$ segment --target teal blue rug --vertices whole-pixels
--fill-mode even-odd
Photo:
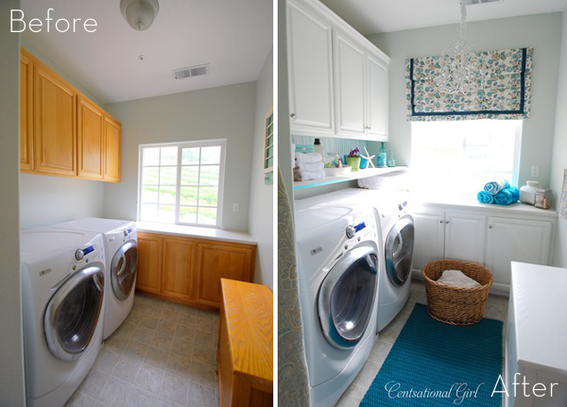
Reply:
[[[493,407],[502,405],[502,394],[493,391],[499,391],[501,387],[499,376],[502,372],[502,322],[485,318],[475,325],[469,326],[454,326],[441,323],[429,317],[426,306],[420,304],[416,304],[409,318],[380,370],[360,405],[366,407],[390,406],[417,407],[441,407],[445,406],[480,407]]]

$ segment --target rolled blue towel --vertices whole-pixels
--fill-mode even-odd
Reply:
[[[519,197],[519,190],[515,187],[511,187],[503,189],[494,196],[494,203],[501,205],[509,205],[518,201]]]
[[[500,181],[494,181],[486,183],[484,187],[484,191],[492,195],[496,195],[498,193],[502,190],[510,187],[510,185],[507,180],[504,180]]]
[[[494,203],[494,196],[484,191],[480,191],[477,195],[477,198],[480,203],[490,204]]]

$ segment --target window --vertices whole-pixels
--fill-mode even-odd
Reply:
[[[513,185],[518,184],[519,161],[522,124],[521,120],[472,120],[470,121],[446,121],[412,122],[412,158],[411,165],[413,180],[413,190],[418,193],[437,196],[448,194],[474,196],[480,191],[486,182],[505,179]]]
[[[224,172],[225,148],[226,144],[225,140],[213,140],[215,141],[144,145],[140,146],[139,206],[138,219],[144,221],[215,227],[220,227],[221,221],[222,195]]]

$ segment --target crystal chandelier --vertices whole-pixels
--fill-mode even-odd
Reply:
[[[460,40],[452,43],[450,46],[449,54],[440,58],[440,68],[441,72],[434,81],[440,91],[451,94],[465,94],[474,93],[482,89],[484,76],[482,60],[478,55],[473,52],[473,46],[467,42],[466,19],[466,11],[465,0],[460,0],[461,19],[460,22]]]

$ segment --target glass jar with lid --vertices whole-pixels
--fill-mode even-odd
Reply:
[[[552,190],[550,189],[543,189],[539,188],[537,189],[536,190],[536,198],[535,207],[542,209],[548,209],[551,207],[552,195]]]

